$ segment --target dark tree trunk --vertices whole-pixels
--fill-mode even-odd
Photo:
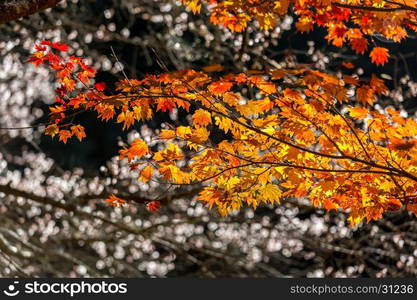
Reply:
[[[36,13],[40,11],[52,7],[63,0],[5,0],[0,2],[0,25],[20,18],[29,15]]]

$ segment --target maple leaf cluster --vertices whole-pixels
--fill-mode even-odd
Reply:
[[[185,4],[195,13],[200,12],[203,4],[209,4],[210,19],[213,23],[222,25],[234,32],[243,32],[253,18],[257,21],[261,29],[269,30],[277,26],[283,16],[287,15],[291,9],[298,17],[296,27],[299,32],[305,33],[311,31],[315,26],[324,27],[327,31],[326,39],[333,45],[338,47],[348,44],[358,55],[370,50],[369,55],[374,63],[381,65],[385,64],[389,58],[388,49],[375,45],[370,49],[369,36],[380,35],[389,40],[399,42],[408,36],[407,29],[417,32],[417,3],[413,0],[398,1],[368,0],[359,1],[355,0],[278,0],[271,1],[257,0],[231,0],[227,1],[209,0],[180,0]]]
[[[79,109],[81,103],[85,103],[87,98],[92,99],[101,99],[100,91],[104,90],[103,85],[96,84],[95,87],[89,88],[91,81],[95,76],[96,70],[85,62],[83,58],[77,56],[67,55],[62,55],[68,51],[68,47],[66,44],[44,40],[35,46],[35,51],[28,61],[36,66],[45,65],[53,71],[58,85],[55,91],[56,92],[55,105],[50,108],[50,122],[46,128],[45,133],[53,137],[58,134],[60,141],[67,143],[68,139],[74,136],[80,141],[86,137],[85,131],[82,125],[72,123],[68,120],[78,113],[73,110]],[[86,89],[87,93],[81,93],[81,89]],[[71,109],[72,115],[65,114]],[[77,82],[81,87],[77,88]]]
[[[51,108],[51,124],[46,129],[46,134],[53,136],[58,133],[63,142],[72,135],[84,137],[84,130],[74,123],[67,129],[62,129],[60,123],[72,114],[88,110],[96,111],[99,119],[106,121],[114,118],[126,130],[135,123],[152,119],[155,112],[171,112],[175,109],[182,109],[192,114],[191,123],[161,130],[155,141],[160,146],[153,152],[145,141],[137,139],[130,145],[120,150],[120,159],[126,158],[133,171],[139,170],[138,180],[145,183],[156,180],[174,185],[200,185],[202,189],[197,198],[211,207],[215,205],[221,215],[226,215],[246,205],[255,208],[260,205],[279,203],[290,197],[307,198],[317,207],[348,211],[351,224],[379,219],[385,211],[399,210],[402,206],[417,214],[417,160],[417,139],[417,122],[410,118],[404,119],[397,110],[389,108],[383,113],[370,108],[377,99],[388,92],[383,80],[374,75],[367,81],[350,76],[338,76],[308,69],[278,69],[266,71],[232,74],[216,77],[205,71],[187,70],[146,76],[143,80],[127,79],[119,81],[111,95],[106,94],[106,85],[84,86],[71,95],[65,84],[58,89],[66,89],[65,97],[60,105]],[[64,59],[39,58],[45,43],[53,49],[53,45],[42,42],[30,61],[39,66],[37,58],[59,72],[63,70]],[[224,139],[216,143],[211,142],[210,135],[214,129],[224,132]],[[107,200],[111,206],[123,206],[126,202],[115,195]],[[160,203],[156,201],[147,205],[149,211],[159,210]],[[344,114],[338,108],[354,103]],[[250,89],[254,99],[241,93]],[[362,129],[357,126],[357,121],[365,125]],[[83,60],[70,57],[70,62]],[[56,73],[59,83],[64,78]],[[233,138],[226,138],[229,133]]]
[[[203,72],[187,71],[150,76],[131,89],[141,90],[141,109],[162,110],[160,104],[170,100],[170,108],[179,107],[188,110],[189,104],[197,108],[193,113],[191,125],[162,130],[159,137],[166,147],[162,150],[152,153],[144,141],[138,139],[128,148],[121,150],[121,158],[128,157],[130,162],[138,160],[162,180],[175,184],[204,184],[204,188],[198,198],[211,206],[216,205],[221,215],[225,215],[246,205],[256,207],[262,203],[278,203],[287,197],[306,197],[316,205],[329,209],[341,209],[349,211],[351,224],[356,224],[363,220],[377,220],[386,210],[397,210],[404,206],[415,212],[414,196],[416,192],[415,181],[416,169],[413,157],[417,124],[414,120],[402,118],[397,110],[388,109],[385,114],[365,108],[388,90],[382,80],[373,75],[369,82],[361,82],[348,77],[341,78],[313,70],[277,70],[261,75],[235,74],[216,79]],[[215,145],[209,140],[210,130],[214,126],[226,133],[232,133],[233,142],[226,139]],[[336,104],[355,100],[359,105],[348,109],[351,119],[338,111]],[[237,92],[245,87],[257,90],[257,99],[247,99]],[[356,128],[353,120],[362,121],[366,119],[367,131]],[[282,88],[275,81],[293,82],[294,88]],[[193,158],[184,168],[185,152]],[[356,96],[348,97],[348,90],[356,90]]]

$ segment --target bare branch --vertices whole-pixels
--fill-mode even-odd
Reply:
[[[54,6],[63,0],[7,0],[0,3],[0,24],[8,23],[8,22],[19,19],[19,18],[30,15]]]

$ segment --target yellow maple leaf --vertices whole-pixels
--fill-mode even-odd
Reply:
[[[151,166],[146,166],[140,173],[139,180],[143,181],[145,183],[149,182],[152,177],[153,173],[153,167]]]
[[[127,157],[129,162],[133,160],[135,158],[140,158],[149,153],[150,151],[147,144],[143,140],[139,139],[135,139],[129,148],[122,149],[119,151],[121,160],[122,159],[126,157]]]
[[[282,192],[277,185],[271,184],[265,184],[267,185],[263,185],[259,190],[259,191],[261,198],[262,199],[267,202],[274,203],[279,203],[282,195]]]
[[[160,134],[159,133],[160,138],[170,140],[168,139],[172,139],[176,137],[176,135],[175,131],[171,130],[169,130],[163,129]]]
[[[119,114],[117,119],[117,123],[123,123],[123,130],[128,129],[134,122],[135,120],[134,116],[135,117],[134,113],[132,111],[126,110],[128,111],[124,111]]]
[[[195,125],[204,126],[206,126],[212,122],[210,113],[202,109],[197,109],[199,110],[196,110],[192,117],[194,126]]]
[[[51,135],[49,136],[54,137],[57,133],[58,135],[59,130],[58,126],[55,124],[51,124],[46,127],[45,132],[46,135]]]
[[[355,119],[362,119],[366,118],[369,112],[365,107],[353,107],[348,109],[349,111],[350,116],[354,118]]]

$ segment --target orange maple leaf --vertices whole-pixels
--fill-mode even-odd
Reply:
[[[153,170],[152,166],[146,166],[140,173],[140,175],[138,179],[144,182],[145,183],[149,182],[151,178],[153,173]]]
[[[388,49],[381,47],[374,47],[369,56],[371,57],[371,61],[377,65],[384,65],[387,61],[388,63],[389,55]]]
[[[109,206],[120,207],[125,205],[126,203],[126,201],[118,197],[113,194],[106,200],[106,201]]]
[[[367,104],[372,105],[375,99],[374,90],[367,85],[362,85],[361,87],[357,88],[357,92],[356,90],[357,95],[357,99],[364,105],[365,105]]]
[[[209,91],[216,95],[219,95],[224,93],[228,91],[232,88],[233,84],[232,82],[223,81],[219,81],[211,84],[208,88]]]
[[[369,112],[368,109],[367,109],[363,107],[352,107],[354,108],[350,108],[349,111],[350,115],[355,119],[365,119]]]
[[[416,144],[416,141],[414,140],[404,140],[399,138],[393,137],[391,137],[391,144],[387,145],[389,149],[393,149],[399,151],[408,151],[413,148]]]
[[[210,113],[202,109],[198,109],[193,115],[192,117],[193,119],[193,124],[195,125],[206,126],[212,122]]]
[[[74,134],[78,139],[80,142],[84,137],[85,139],[86,135],[84,131],[84,127],[80,125],[74,125],[76,126],[72,126],[71,129],[72,134]]]
[[[171,130],[169,130],[163,129],[159,135],[161,139],[172,139],[176,137],[176,135],[175,131]]]
[[[149,153],[150,151],[147,144],[143,140],[139,139],[135,139],[137,140],[133,141],[131,147],[126,149],[121,149],[120,152],[120,159],[127,157],[129,162],[133,160],[135,158],[140,158]]]
[[[382,94],[387,95],[389,91],[387,87],[385,86],[384,81],[376,76],[377,75],[372,74],[370,85],[373,90],[380,95]]]
[[[73,133],[67,130],[63,130],[59,131],[59,141],[63,141],[66,145],[68,138],[70,138],[73,134]]]
[[[214,64],[212,65],[206,66],[202,68],[203,71],[208,73],[211,72],[218,72],[223,71],[224,67],[222,65],[218,64]]]
[[[176,107],[176,103],[170,98],[160,98],[159,100],[158,98],[157,110],[161,110],[164,112],[168,111],[171,112],[174,110],[172,109]]]

